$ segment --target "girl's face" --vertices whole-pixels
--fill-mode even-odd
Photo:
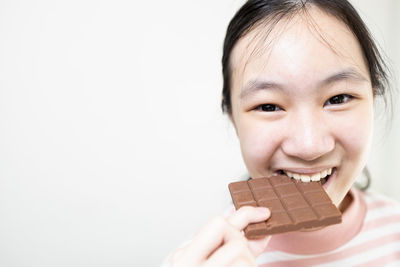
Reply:
[[[309,15],[313,18],[298,15],[288,21],[280,21],[265,39],[269,26],[261,25],[251,31],[237,43],[231,55],[232,86],[231,91],[232,111],[231,118],[239,139],[243,158],[251,177],[256,178],[281,173],[302,181],[317,180],[326,176],[324,187],[334,203],[338,206],[365,165],[372,137],[373,119],[373,94],[367,66],[358,41],[346,25],[316,8],[309,8]],[[317,27],[312,21],[319,22]]]

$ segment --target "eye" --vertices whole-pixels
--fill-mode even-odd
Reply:
[[[258,106],[257,105],[256,110],[266,112],[273,112],[282,110],[279,106],[272,104],[263,104]]]
[[[338,105],[346,103],[352,99],[353,97],[353,96],[346,94],[341,94],[334,96],[329,99],[325,102],[324,106],[329,105]]]

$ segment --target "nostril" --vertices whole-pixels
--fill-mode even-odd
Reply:
[[[288,140],[282,144],[282,151],[287,155],[303,159],[304,160],[311,161],[316,159],[332,151],[335,147],[334,142],[317,142],[316,138],[313,142],[301,142],[301,140]]]

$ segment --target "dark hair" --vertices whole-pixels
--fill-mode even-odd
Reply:
[[[300,11],[307,11],[308,5],[313,5],[330,14],[346,24],[356,37],[362,49],[363,54],[366,60],[372,85],[374,95],[382,95],[387,98],[387,89],[389,86],[388,69],[368,29],[352,5],[346,0],[248,0],[237,12],[229,23],[226,34],[223,47],[222,65],[223,79],[222,106],[222,111],[230,114],[232,113],[231,100],[231,73],[230,59],[233,48],[240,38],[244,36],[256,26],[264,21],[268,19],[272,26],[282,19],[290,16]],[[388,99],[384,98],[386,105]]]

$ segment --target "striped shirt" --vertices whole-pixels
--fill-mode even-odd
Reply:
[[[295,266],[394,266],[400,266],[400,204],[381,196],[352,189],[350,193],[354,199],[343,215],[343,222],[337,225],[333,225],[320,230],[309,232],[296,232],[273,236],[265,251],[257,259],[258,266],[264,267]]]

